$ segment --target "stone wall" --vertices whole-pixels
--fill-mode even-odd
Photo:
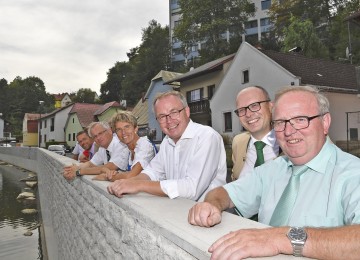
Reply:
[[[41,211],[49,259],[210,259],[210,254],[206,251],[214,241],[223,235],[240,228],[260,228],[266,226],[228,213],[223,213],[223,222],[213,228],[201,228],[190,225],[187,221],[188,210],[195,202],[184,199],[170,199],[143,194],[129,195],[120,198],[110,195],[106,189],[108,182],[93,181],[90,176],[84,176],[68,183],[62,176],[62,167],[74,163],[72,159],[58,155],[43,149],[14,147],[15,148],[0,148],[0,160],[6,161],[36,172],[38,174]],[[287,259],[294,257],[282,255],[273,258]]]

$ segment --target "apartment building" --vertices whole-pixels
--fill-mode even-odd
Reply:
[[[173,64],[180,63],[184,64],[185,63],[191,63],[195,64],[196,59],[199,55],[198,49],[201,49],[201,43],[198,43],[192,46],[190,46],[185,50],[181,43],[173,34],[174,29],[181,20],[181,9],[178,3],[178,0],[169,0],[169,25],[170,41],[172,48],[171,56]],[[255,10],[254,16],[250,17],[247,23],[244,25],[245,29],[245,33],[243,37],[243,41],[256,42],[256,40],[260,41],[263,34],[269,31],[271,24],[267,12],[271,5],[271,0],[249,0],[254,4]],[[229,37],[228,33],[224,32],[224,37]]]

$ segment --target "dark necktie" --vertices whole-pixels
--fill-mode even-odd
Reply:
[[[111,158],[111,156],[109,150],[106,150],[107,160],[107,162],[109,162]]]
[[[254,167],[260,166],[261,165],[265,162],[264,159],[263,148],[267,145],[263,142],[261,141],[257,141],[253,144],[255,145],[257,157]]]
[[[293,166],[292,175],[274,211],[270,221],[270,226],[280,226],[287,225],[291,213],[294,207],[298,192],[300,183],[300,176],[309,168],[305,165],[300,166]]]

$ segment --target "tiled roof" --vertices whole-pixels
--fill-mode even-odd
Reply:
[[[335,91],[354,91],[358,90],[356,72],[356,66],[328,60],[315,58],[309,58],[299,54],[283,53],[267,50],[260,50],[260,51],[290,72],[296,76],[301,78],[301,84],[314,85],[320,87],[331,88]]]
[[[107,110],[112,107],[118,108],[121,107],[119,103],[116,101],[111,101],[113,102],[109,102],[101,106],[101,108],[100,108],[96,111],[95,111],[94,115],[100,115],[102,114]]]
[[[83,128],[88,126],[91,122],[97,121],[95,116],[94,115],[95,111],[96,111],[102,107],[102,105],[97,104],[79,103],[75,103],[70,112],[69,111],[70,114],[75,113],[76,113],[80,123]]]
[[[24,116],[27,121],[38,120],[40,118],[40,114],[30,113],[25,113],[25,114]],[[44,115],[45,114],[41,114],[42,118]]]
[[[235,55],[235,53],[234,53],[207,63],[177,77],[165,82],[164,84],[169,84],[173,82],[180,82],[206,74],[221,69],[223,64],[233,59]]]

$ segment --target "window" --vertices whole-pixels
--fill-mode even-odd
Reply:
[[[261,19],[260,20],[260,26],[266,26],[270,25],[270,19],[268,18],[263,18]]]
[[[358,139],[358,129],[356,128],[351,128],[349,129],[350,131],[350,140],[353,141],[355,140],[356,142]]]
[[[227,132],[231,132],[232,130],[232,117],[231,112],[225,112],[224,115],[224,131]]]
[[[76,134],[74,132],[73,135],[73,141],[75,141]]]
[[[174,28],[175,28],[180,24],[181,20],[177,20],[179,21],[174,21]]]
[[[54,129],[54,118],[51,118],[51,122],[50,131],[52,131],[53,133]]]
[[[45,144],[47,141],[47,137],[48,136],[44,135],[44,140]]]
[[[271,0],[263,0],[265,1],[261,1],[261,8],[262,10],[266,10],[270,9],[271,5]]]
[[[42,121],[40,121],[40,130],[42,127]]]
[[[245,29],[248,29],[255,28],[259,25],[257,25],[257,20],[251,20],[253,21],[249,21],[245,23]]]
[[[209,101],[213,96],[215,91],[215,85],[211,85],[207,87],[208,91],[208,97]]]
[[[71,141],[71,134],[68,134],[68,141]]]
[[[244,84],[249,82],[249,70],[244,70],[242,73],[242,83]]]
[[[187,102],[189,103],[203,99],[203,88],[199,89],[197,89],[190,91],[189,91],[185,94],[187,94]]]
[[[173,55],[177,55],[182,54],[182,49],[180,48],[176,48],[174,49],[173,50]]]
[[[44,128],[47,128],[47,120],[45,118],[44,123]]]
[[[73,124],[74,122],[74,117],[72,120]]]

